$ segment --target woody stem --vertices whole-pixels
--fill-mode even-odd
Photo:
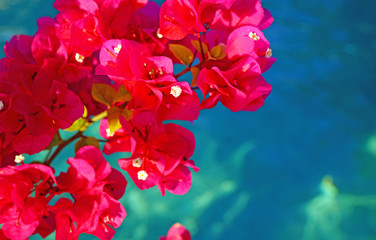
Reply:
[[[101,113],[88,120],[88,121],[85,126],[80,129],[77,133],[68,139],[59,144],[57,148],[54,153],[42,163],[49,166],[52,162],[63,149],[68,145],[77,139],[82,137],[84,136],[83,134],[86,129],[92,124],[95,122],[107,117],[107,111],[105,111]]]
[[[59,153],[68,145],[75,140],[83,136],[83,132],[79,131],[77,133],[65,141],[61,143],[52,155],[45,161],[44,160],[44,164],[49,166]]]

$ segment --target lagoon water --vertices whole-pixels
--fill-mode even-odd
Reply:
[[[273,86],[273,90],[263,107],[256,112],[243,112],[233,113],[221,106],[202,112],[199,119],[192,124],[184,124],[195,133],[197,144],[193,159],[202,170],[193,174],[193,184],[189,193],[183,196],[168,195],[162,198],[157,189],[139,191],[130,180],[123,202],[129,214],[113,239],[138,240],[160,239],[174,222],[181,222],[190,230],[194,240],[370,240],[376,239],[376,57],[376,2],[368,0],[358,1],[343,0],[321,1],[285,0],[264,0],[262,4],[272,12],[276,22],[264,32],[270,43],[277,61],[264,76]],[[52,7],[52,1],[38,0],[0,0],[0,40],[1,46],[15,34],[34,34],[38,17],[56,15]],[[61,156],[62,160],[53,164],[66,168],[64,161],[73,153],[69,149]],[[124,157],[124,153],[106,158],[115,166],[118,157]],[[87,234],[79,239],[96,239]]]

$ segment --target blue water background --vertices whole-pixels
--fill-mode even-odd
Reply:
[[[156,239],[165,234],[171,225],[178,221],[186,225],[191,231],[195,240],[207,239],[268,240],[284,239],[289,240],[376,240],[376,36],[376,1],[362,1],[334,0],[330,1],[264,0],[262,5],[272,12],[276,22],[264,33],[271,43],[273,54],[278,60],[264,76],[273,86],[273,90],[263,107],[256,112],[243,112],[233,113],[223,107],[202,111],[199,120],[192,124],[183,124],[194,132],[197,143],[194,159],[201,170],[193,175],[192,189],[186,196],[176,196],[169,194],[162,198],[156,189],[140,191],[130,182],[123,201],[129,214],[114,239]],[[1,46],[15,34],[33,34],[36,29],[36,19],[43,16],[54,16],[52,1],[0,0],[0,40]],[[324,181],[330,189],[338,188],[340,194],[333,196],[319,188],[322,178],[329,174],[333,180],[333,186],[328,180]],[[61,163],[53,163],[65,169],[64,160],[72,154],[72,150],[63,151]],[[108,159],[115,167],[117,158],[126,156],[119,154]],[[81,239],[94,239],[88,235]]]

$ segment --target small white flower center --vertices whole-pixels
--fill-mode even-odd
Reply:
[[[180,96],[182,92],[182,89],[178,86],[173,86],[172,85],[170,94],[174,96],[176,98]]]
[[[80,63],[84,63],[83,62],[85,58],[84,56],[78,53],[76,53],[75,56],[75,60]]]
[[[0,100],[0,109],[1,111],[4,107],[4,104],[2,100]]]
[[[137,168],[141,167],[143,161],[139,158],[134,159],[132,161],[132,165],[133,167],[137,167]]]
[[[242,67],[242,72],[245,72],[249,70],[250,68],[250,64],[247,64]]]
[[[138,175],[138,179],[141,180],[145,181],[147,179],[148,175],[146,171],[142,170],[141,170],[136,174]]]
[[[25,158],[21,153],[20,155],[16,155],[15,158],[14,162],[15,161],[17,163],[22,163],[25,159]]]
[[[250,32],[248,36],[252,39],[254,40],[258,40],[261,38],[256,34],[258,33]]]
[[[266,57],[269,58],[272,56],[272,51],[269,47],[266,52]]]
[[[106,132],[107,137],[110,137],[114,136],[114,131],[112,134],[109,128],[108,129],[107,127]]]
[[[122,47],[121,43],[120,45],[119,43],[114,49],[114,51],[117,55],[119,53]]]
[[[157,37],[159,38],[163,38],[163,36],[160,32],[160,29],[158,29],[157,32]]]
[[[105,216],[107,217],[104,217],[103,221],[105,222],[103,223],[106,223],[110,221],[110,220],[109,216]]]

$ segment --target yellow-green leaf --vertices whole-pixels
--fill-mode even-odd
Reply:
[[[225,57],[226,55],[226,45],[225,45],[221,43],[221,44],[215,46],[211,49],[211,53],[210,53],[213,58],[217,59],[221,59]]]
[[[129,102],[131,99],[131,94],[126,90],[124,86],[120,86],[116,93],[114,100],[114,102]]]
[[[169,44],[169,48],[170,50],[176,58],[178,58],[182,63],[186,65],[190,64],[193,60],[193,54],[191,50],[184,46],[179,44]]]
[[[92,89],[91,93],[93,97],[96,101],[100,102],[108,106],[112,105],[112,104],[114,101],[116,94],[116,92],[114,88],[107,84],[98,83],[94,83],[92,87]]]
[[[107,110],[107,114],[108,124],[110,130],[110,134],[114,133],[117,129],[118,130],[121,126],[119,119],[122,114],[123,110],[117,107],[111,107],[111,108]]]
[[[192,40],[191,42],[192,44],[198,52],[199,53],[201,54],[201,49],[200,42],[197,40]],[[201,44],[203,49],[203,53],[206,54],[208,51],[208,46],[204,43],[202,42]]]
[[[197,86],[197,80],[200,70],[200,68],[196,67],[192,67],[191,69],[192,75],[192,79],[191,86],[193,87]]]
[[[131,118],[133,114],[133,111],[132,110],[124,109],[123,114],[122,114],[125,118],[128,122]]]
[[[85,125],[87,121],[83,118],[86,118],[87,116],[87,109],[85,105],[84,108],[84,113],[81,118],[77,119],[69,128],[64,129],[64,130],[69,131],[76,131],[78,130]]]
[[[85,146],[86,146],[90,145],[95,147],[99,149],[100,149],[99,141],[96,138],[92,137],[84,137],[80,139],[76,142],[74,149],[75,147],[75,152],[76,152],[81,148]]]

